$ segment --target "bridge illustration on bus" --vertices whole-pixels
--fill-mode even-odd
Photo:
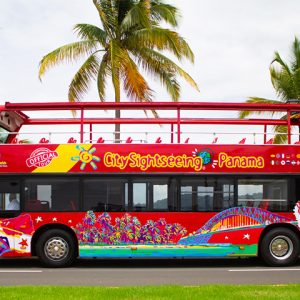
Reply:
[[[299,124],[291,117],[291,113],[300,109],[298,104],[263,105],[239,103],[196,103],[192,102],[176,103],[163,102],[157,103],[7,103],[0,107],[0,239],[0,257],[38,256],[43,265],[55,267],[69,266],[77,257],[106,258],[188,258],[243,257],[260,256],[267,265],[282,266],[294,264],[298,260],[300,252],[300,149],[298,139],[290,130]],[[267,110],[287,113],[289,119],[247,119],[197,118],[201,112],[211,110]],[[207,125],[221,125],[230,131],[230,126],[243,125],[247,128],[260,127],[261,131],[251,135],[254,140],[249,144],[242,135],[240,142],[227,140],[220,144],[216,133],[211,133],[206,139],[200,136],[202,127]],[[288,129],[288,145],[277,145],[267,140],[267,128],[277,124],[286,125]],[[125,128],[117,141],[113,132],[105,129],[100,136],[98,130],[116,123],[138,127],[138,132],[128,134]],[[34,117],[31,112],[57,112],[64,111],[67,116],[72,109],[80,112],[80,118],[54,117]],[[135,116],[146,110],[162,110],[175,117],[148,118]],[[106,110],[134,111],[134,117],[116,119],[106,117]],[[163,137],[155,137],[159,131],[151,134],[151,129],[158,125],[170,126],[170,131]],[[65,130],[68,126],[79,131],[68,137]],[[83,115],[90,111],[104,116],[90,118]],[[184,130],[190,126],[197,128],[185,135]],[[150,131],[141,133],[148,126]],[[181,117],[184,113],[190,117]],[[205,126],[204,135],[208,134]]]

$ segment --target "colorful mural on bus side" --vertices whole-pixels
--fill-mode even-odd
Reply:
[[[167,222],[165,218],[140,220],[138,214],[134,215],[127,213],[114,217],[115,213],[96,213],[89,211],[84,215],[77,213],[77,221],[74,213],[68,215],[67,213],[59,214],[55,217],[51,214],[34,213],[21,215],[15,218],[0,220],[0,256],[29,256],[31,252],[31,240],[34,233],[41,225],[52,223],[61,223],[71,227],[75,232],[79,242],[79,253],[81,257],[202,257],[257,256],[259,235],[267,225],[278,223],[290,223],[300,228],[300,201],[294,208],[295,219],[270,212],[261,208],[247,207],[240,207],[230,208],[219,213],[210,218],[198,230],[191,232],[187,231],[188,217],[183,224]]]

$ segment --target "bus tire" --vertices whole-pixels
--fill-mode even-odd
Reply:
[[[294,264],[297,260],[300,253],[300,243],[299,238],[296,233],[291,230],[287,228],[279,227],[281,228],[275,228],[266,233],[261,242],[260,249],[260,255],[264,262],[270,266],[286,266]]]
[[[50,229],[42,234],[39,238],[36,244],[36,251],[37,255],[43,266],[48,267],[66,267],[72,264],[72,263],[76,257],[76,252],[75,250],[76,246],[74,241],[71,235],[67,232],[63,230],[59,229]]]

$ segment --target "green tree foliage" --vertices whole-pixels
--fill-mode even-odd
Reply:
[[[278,52],[275,52],[273,61],[271,62],[270,69],[271,82],[278,96],[279,100],[271,100],[263,98],[255,97],[251,97],[245,102],[252,103],[277,104],[287,103],[291,100],[298,100],[300,104],[300,43],[296,36],[291,49],[291,60],[289,64],[283,60]],[[279,144],[287,142],[287,126],[277,125],[279,126],[274,126],[275,135],[274,142]],[[245,111],[241,111],[239,115],[240,118],[245,118],[252,114],[261,114],[266,112]],[[300,113],[295,113],[291,115],[291,118],[298,119],[300,118]],[[285,120],[288,118],[286,114],[280,117]]]
[[[157,78],[166,89],[173,101],[178,101],[180,94],[180,85],[177,79],[178,75],[182,77],[193,87],[198,90],[197,85],[190,75],[172,60],[162,53],[166,51],[175,56],[179,61],[184,58],[194,63],[194,55],[187,42],[176,31],[160,27],[161,21],[174,28],[178,25],[179,13],[177,8],[160,0],[93,0],[94,5],[98,12],[102,27],[88,24],[78,24],[74,26],[74,30],[80,40],[76,42],[62,46],[44,56],[40,62],[39,77],[43,76],[48,69],[63,62],[73,62],[82,57],[88,57],[76,73],[69,86],[68,98],[70,102],[80,101],[89,88],[91,81],[96,80],[100,100],[105,102],[107,79],[111,78],[114,89],[116,102],[121,102],[120,90],[122,85],[130,101],[150,102],[153,98],[153,92],[138,67],[139,65],[148,74]],[[116,110],[116,118],[120,118],[120,112]],[[117,124],[115,129],[118,133],[121,127]],[[120,135],[116,135],[117,140]]]

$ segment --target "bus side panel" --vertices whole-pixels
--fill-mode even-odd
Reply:
[[[89,211],[85,213],[39,213],[23,214],[15,218],[0,220],[0,256],[30,256],[31,240],[35,230],[46,224],[64,224],[73,229],[78,239],[79,245],[79,253],[81,257],[217,257],[240,256],[252,256],[257,255],[259,237],[263,229],[268,225],[276,223],[288,223],[297,225],[293,214],[276,214],[259,208],[247,207],[235,207],[217,213],[152,212],[124,213],[125,212],[111,213],[96,212]]]

